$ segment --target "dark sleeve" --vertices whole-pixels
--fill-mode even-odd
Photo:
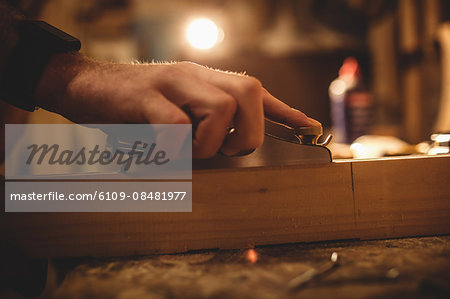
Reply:
[[[4,68],[7,61],[18,40],[18,29],[17,29],[19,21],[24,17],[18,13],[13,9],[7,5],[4,1],[0,1],[0,65],[0,81],[2,80]]]

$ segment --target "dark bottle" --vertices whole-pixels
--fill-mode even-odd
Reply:
[[[339,77],[330,84],[329,93],[331,104],[331,109],[332,129],[334,141],[340,143],[351,143],[360,136],[369,134],[372,124],[373,97],[363,84],[360,68],[356,59],[351,57],[345,59],[343,64],[339,72]]]

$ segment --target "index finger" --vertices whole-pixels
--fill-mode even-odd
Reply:
[[[283,102],[279,100],[273,96],[264,88],[263,104],[264,112],[265,116],[271,120],[284,124],[291,127],[296,127],[303,126],[312,127],[321,126],[321,123],[313,119],[308,117],[302,112],[296,109],[292,108]]]

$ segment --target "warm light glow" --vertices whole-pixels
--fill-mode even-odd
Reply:
[[[431,139],[435,141],[436,142],[441,143],[450,142],[450,134],[432,134]]]
[[[192,22],[189,26],[187,32],[187,37],[190,44],[194,47],[200,49],[208,49],[214,46],[218,42],[220,30],[214,22],[208,19],[199,19]]]
[[[338,261],[338,254],[337,252],[333,252],[331,256],[331,260],[334,264],[335,263]]]
[[[347,86],[346,82],[344,80],[338,79],[332,82],[330,86],[330,91],[333,95],[338,96],[342,95],[345,93]]]
[[[435,155],[444,154],[448,154],[450,153],[450,149],[447,147],[432,147],[428,152],[429,155]]]
[[[248,261],[249,261],[253,264],[257,262],[258,258],[258,256],[257,252],[253,249],[249,249],[246,253],[246,257]]]
[[[366,158],[369,156],[370,156],[366,149],[362,144],[358,143],[354,142],[356,143],[351,144],[350,149],[352,152],[354,158]]]

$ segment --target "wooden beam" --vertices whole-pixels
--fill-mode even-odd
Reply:
[[[30,256],[39,257],[96,256],[110,256],[157,253],[170,253],[213,248],[243,248],[260,245],[345,239],[367,239],[450,233],[450,189],[447,185],[450,180],[450,156],[382,159],[371,161],[349,161],[320,165],[303,165],[255,168],[195,171],[193,177],[193,213],[3,213],[0,219],[0,240],[16,246]]]

